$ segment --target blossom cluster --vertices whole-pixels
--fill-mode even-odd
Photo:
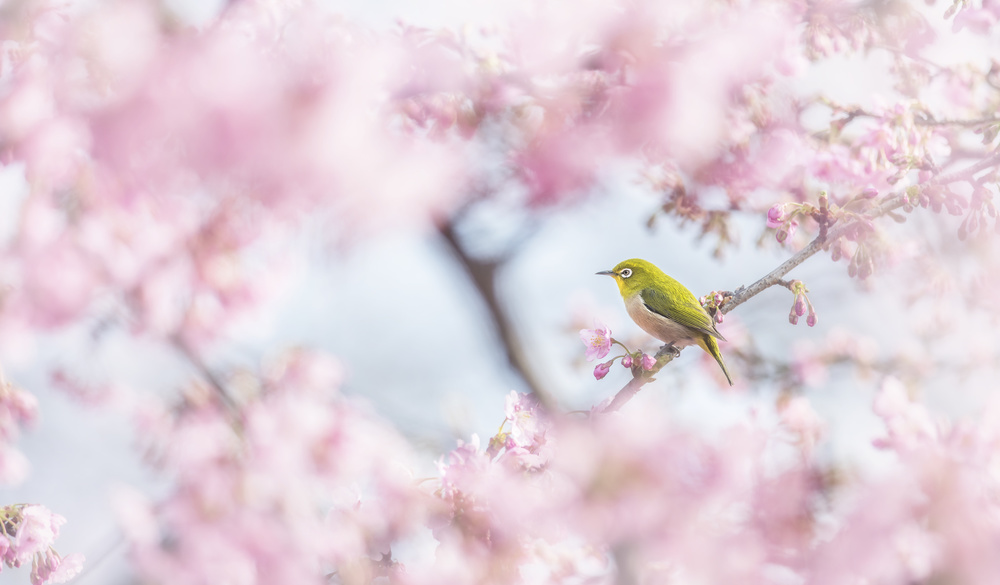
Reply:
[[[1000,532],[990,515],[997,509],[988,496],[996,479],[983,471],[996,462],[993,411],[978,420],[946,425],[932,420],[923,406],[910,400],[898,379],[885,378],[872,410],[883,420],[887,436],[875,445],[896,452],[901,468],[886,480],[836,486],[811,454],[823,435],[823,426],[807,399],[797,397],[782,403],[777,428],[749,421],[712,442],[648,412],[577,419],[552,418],[529,407],[514,427],[532,415],[543,420],[530,423],[546,430],[511,451],[480,450],[477,442],[462,445],[442,463],[442,496],[450,509],[448,526],[437,530],[442,573],[458,582],[620,582],[624,577],[665,582],[681,576],[694,581],[786,582],[838,582],[842,579],[905,583],[954,574],[971,583],[987,583],[999,573],[988,545]],[[521,464],[521,452],[539,452],[529,468]],[[781,458],[781,448],[793,448],[800,457]],[[777,456],[782,463],[768,465],[763,461]],[[468,562],[460,567],[454,560],[464,555]],[[982,538],[962,537],[971,529]]]
[[[64,583],[79,574],[83,567],[84,557],[77,552],[64,557],[58,554],[52,546],[59,533],[59,528],[67,521],[63,517],[53,513],[42,505],[10,505],[0,508],[0,556],[7,567],[19,567],[31,560],[31,570],[30,577],[32,585],[43,585],[47,583]]]
[[[28,473],[28,462],[24,455],[13,446],[18,437],[20,428],[33,422],[37,416],[37,399],[31,394],[17,387],[5,380],[0,379],[0,483],[9,485],[21,482]]]
[[[612,338],[610,329],[605,325],[598,324],[594,329],[584,329],[579,332],[580,338],[586,346],[585,356],[588,362],[597,359],[602,359],[607,356],[613,343],[620,345],[626,350],[625,354],[615,357],[610,360],[598,364],[594,370],[594,377],[599,380],[605,377],[616,360],[620,359],[623,367],[635,370],[650,371],[656,366],[657,361],[655,357],[640,351],[631,351],[622,343]]]
[[[336,571],[344,583],[363,583],[394,569],[377,561],[391,556],[390,546],[421,524],[429,508],[410,471],[415,467],[407,442],[391,428],[338,393],[343,376],[339,363],[325,355],[300,351],[281,356],[256,376],[248,372],[239,377],[240,402],[228,406],[206,387],[190,387],[182,404],[172,408],[145,405],[136,413],[153,463],[175,478],[176,486],[164,501],[154,501],[139,492],[124,490],[116,499],[117,510],[138,575],[153,582],[205,583],[324,583],[324,573]]]

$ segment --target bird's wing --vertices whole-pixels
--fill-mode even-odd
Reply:
[[[725,341],[716,329],[715,324],[711,316],[701,306],[692,294],[691,303],[682,303],[674,302],[664,294],[653,288],[647,288],[640,291],[640,296],[645,306],[651,311],[680,324],[702,332],[719,339]]]

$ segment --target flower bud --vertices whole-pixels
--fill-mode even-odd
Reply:
[[[861,194],[864,198],[868,199],[872,199],[876,197],[879,193],[879,192],[874,186],[870,185],[863,190]]]
[[[594,372],[594,376],[597,380],[601,380],[606,376],[610,369],[611,362],[600,363],[596,366]]]
[[[656,363],[656,359],[652,356],[648,354],[643,353],[641,359],[641,364],[643,369],[647,371],[651,371],[655,367]]]
[[[622,365],[626,368],[631,368],[632,364],[632,359],[631,355],[625,355],[622,359]]]
[[[801,295],[796,295],[793,306],[793,310],[796,315],[801,316],[805,314],[805,298]]]
[[[858,274],[859,278],[863,280],[869,277],[873,272],[874,268],[873,264],[871,260],[866,261],[861,263],[858,269]]]
[[[789,315],[789,320],[790,324],[795,325],[799,322],[798,321],[799,317],[793,312],[792,311]]]
[[[788,236],[788,232],[783,228],[777,231],[776,236],[776,240],[780,243],[784,243]]]
[[[815,312],[810,312],[810,313],[807,317],[807,325],[810,327],[814,327],[818,321],[817,316]]]
[[[784,210],[785,204],[776,204],[769,209],[767,213],[767,227],[774,229],[780,227],[786,219],[786,215]]]

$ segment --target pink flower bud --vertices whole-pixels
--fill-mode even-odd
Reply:
[[[806,307],[805,306],[806,304],[804,296],[800,295],[796,295],[795,300],[793,306],[793,311],[797,316],[801,316],[805,314]]]
[[[632,359],[631,355],[626,355],[622,358],[622,362],[621,362],[624,367],[629,368],[632,366]]]
[[[611,362],[600,363],[596,366],[594,372],[594,376],[598,381],[604,378],[610,370]]]
[[[865,188],[862,192],[862,196],[868,199],[872,199],[876,197],[880,192],[873,186],[869,185],[869,186]]]
[[[649,371],[653,369],[656,364],[656,360],[653,356],[643,353],[641,359],[641,363],[643,370]]]
[[[788,232],[783,228],[777,231],[776,236],[776,240],[780,243],[784,243],[788,236]]]
[[[780,227],[786,221],[786,215],[784,210],[785,204],[776,204],[767,211],[767,227],[772,229]]]
[[[816,324],[818,320],[817,316],[815,312],[811,312],[807,317],[807,325],[810,327],[814,327]]]
[[[793,312],[789,314],[789,320],[790,324],[795,325],[799,322],[798,321],[799,317]]]

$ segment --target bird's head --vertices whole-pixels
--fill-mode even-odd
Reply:
[[[661,272],[656,266],[649,262],[641,259],[629,259],[619,263],[611,270],[598,272],[595,274],[611,276],[617,282],[621,295],[627,299],[645,288],[651,287],[655,281],[655,275]]]

